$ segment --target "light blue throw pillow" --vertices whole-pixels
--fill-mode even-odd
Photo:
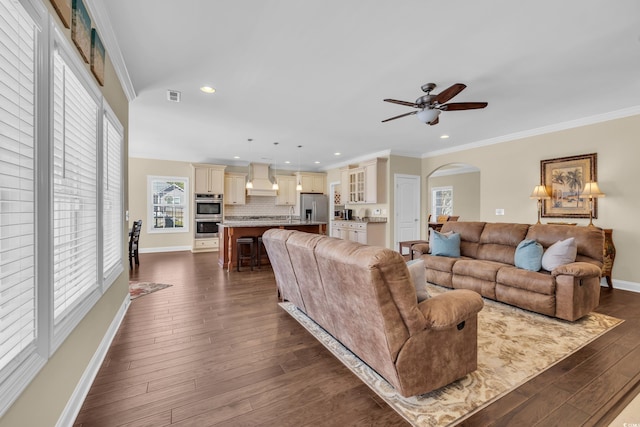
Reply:
[[[460,233],[445,234],[434,231],[431,236],[433,240],[428,243],[431,249],[431,255],[439,256],[460,257]]]
[[[519,243],[516,249],[514,263],[516,267],[527,270],[534,271],[539,271],[542,266],[543,246],[534,240],[526,239]]]

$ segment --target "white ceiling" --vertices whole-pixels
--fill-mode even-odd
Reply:
[[[385,151],[419,157],[471,144],[481,144],[640,112],[640,2],[636,0],[552,0],[524,1],[502,0],[450,1],[416,0],[389,1],[215,0],[93,0],[106,10],[136,95],[130,106],[129,150],[132,157],[245,164],[250,161],[275,162],[280,169],[288,159],[292,169],[298,168],[298,156],[304,170],[322,170]],[[438,126],[424,125],[413,115],[385,123],[380,121],[413,109],[381,101],[385,98],[413,101],[423,94],[419,87],[428,81],[437,83],[436,93],[459,81],[469,86],[450,102],[488,101],[486,110],[442,112]],[[167,89],[181,91],[182,103],[167,102]],[[218,89],[212,96],[198,91],[205,83]]]

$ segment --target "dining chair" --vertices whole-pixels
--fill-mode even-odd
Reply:
[[[142,219],[134,221],[131,232],[129,234],[129,259],[130,269],[133,269],[133,261],[135,260],[136,266],[139,266],[139,240],[142,223]]]

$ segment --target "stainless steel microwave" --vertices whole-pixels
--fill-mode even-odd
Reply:
[[[195,219],[222,219],[223,207],[223,195],[195,194]]]

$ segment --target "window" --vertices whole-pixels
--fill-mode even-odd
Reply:
[[[188,201],[188,178],[182,177],[164,177],[152,176],[148,178],[149,208],[150,218],[148,218],[149,232],[188,232]]]
[[[8,0],[0,0],[0,115],[0,192],[2,196],[0,204],[0,293],[1,297],[0,334],[0,376],[3,386],[14,368],[25,360],[33,350],[36,338],[36,307],[35,230],[36,226],[35,209],[35,82],[36,30],[34,22],[20,5]]]
[[[97,215],[97,123],[98,103],[87,90],[63,57],[59,49],[54,52],[54,82],[53,95],[54,99],[53,114],[54,118],[53,165],[53,231],[54,245],[53,249],[54,309],[54,319],[57,323],[63,319],[87,293],[98,287],[97,262],[97,240],[98,236]]]
[[[432,207],[431,211],[433,216],[446,215],[452,215],[453,211],[453,187],[449,186],[445,187],[432,187]]]

